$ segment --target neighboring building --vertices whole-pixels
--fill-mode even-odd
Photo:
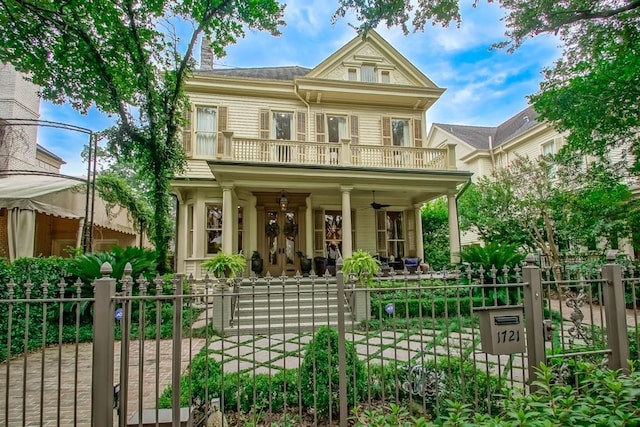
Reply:
[[[185,174],[175,177],[172,185],[179,202],[177,260],[178,271],[201,276],[201,263],[221,249],[228,252],[242,251],[248,255],[257,250],[265,261],[263,274],[292,274],[299,269],[298,251],[309,257],[349,256],[358,248],[386,258],[423,257],[420,209],[424,202],[444,195],[448,195],[451,214],[452,253],[457,253],[459,247],[455,195],[458,187],[469,180],[470,173],[455,168],[455,144],[427,149],[424,139],[425,113],[444,92],[373,30],[366,38],[356,37],[313,69],[294,66],[232,69],[213,69],[211,54],[202,54],[208,59],[187,83],[186,88],[192,106],[182,138],[188,158]]]
[[[435,148],[444,147],[450,144],[456,144],[456,168],[473,172],[473,182],[482,176],[489,175],[495,168],[506,167],[518,156],[526,156],[532,158],[536,158],[542,155],[549,155],[556,154],[565,143],[565,137],[549,124],[538,120],[539,116],[531,105],[495,127],[470,126],[451,124],[433,123],[426,140],[426,146]],[[462,246],[481,242],[479,235],[473,231],[464,231],[461,236],[461,242]],[[623,149],[615,149],[609,154],[614,162],[627,161],[623,156]],[[621,244],[621,250],[633,257],[633,248],[625,239]],[[632,190],[636,189],[635,181],[627,181]]]
[[[26,80],[12,66],[0,64],[0,257],[11,260],[23,256],[43,256],[58,255],[65,256],[67,247],[80,247],[85,222],[87,199],[86,180],[60,175],[60,168],[65,161],[37,143],[39,108],[38,88]],[[137,244],[137,233],[125,209],[109,206],[97,196],[93,207],[93,239],[92,250],[96,251],[109,249],[112,245],[127,246]]]
[[[531,106],[495,127],[469,126],[452,124],[434,123],[428,134],[426,147],[443,147],[451,143],[456,144],[456,164],[458,169],[473,171],[472,180],[476,180],[480,177],[488,175],[496,168],[506,166],[518,156],[527,156],[533,158],[543,155],[557,153],[564,142],[564,137],[551,126],[544,122],[538,122],[538,115]]]

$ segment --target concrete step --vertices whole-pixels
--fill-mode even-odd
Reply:
[[[263,295],[270,294],[274,295],[291,294],[298,294],[296,293],[304,294],[337,292],[337,284],[332,284],[328,285],[316,284],[312,285],[308,284],[297,286],[295,284],[286,286],[272,285],[270,287],[246,286],[240,286],[239,290],[240,294],[250,294]]]
[[[291,315],[299,313],[306,315],[316,315],[314,314],[325,315],[328,313],[337,314],[338,306],[337,301],[332,304],[314,305],[277,305],[265,306],[267,305],[253,307],[249,306],[239,306],[237,314],[238,317],[247,317],[251,318],[254,316],[270,316],[286,314],[291,314]],[[349,312],[348,308],[345,304],[345,312]]]
[[[336,329],[338,328],[337,319],[336,315],[336,319],[323,322],[306,322],[286,324],[277,324],[273,322],[269,325],[239,325],[235,324],[224,330],[224,334],[228,336],[241,335],[264,334],[287,333],[313,332],[323,326],[329,326]],[[345,327],[349,330],[352,324],[351,319],[347,321],[345,318]]]
[[[277,326],[288,325],[297,326],[298,323],[307,323],[312,324],[313,322],[318,323],[325,324],[331,321],[337,321],[337,312],[329,313],[319,313],[298,313],[274,314],[268,315],[264,314],[247,316],[238,316],[234,324],[251,326],[255,324],[256,326],[279,325]],[[350,321],[351,317],[351,313],[345,313],[345,321]]]
[[[289,296],[274,296],[268,297],[255,295],[255,297],[242,295],[239,300],[238,305],[240,307],[249,307],[276,306],[281,305],[292,306],[305,305],[326,306],[328,302],[330,304],[337,304],[337,295],[325,296],[305,296],[301,295],[298,297],[297,295]]]

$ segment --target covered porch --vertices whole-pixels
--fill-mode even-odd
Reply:
[[[309,166],[282,164],[260,164],[218,160],[208,162],[211,178],[199,180],[176,179],[173,185],[179,204],[178,217],[177,270],[200,279],[206,273],[200,265],[220,250],[227,252],[243,252],[248,260],[256,250],[263,262],[259,275],[292,276],[301,269],[301,257],[324,261],[328,264],[339,256],[348,257],[356,250],[361,249],[392,261],[407,257],[423,259],[422,227],[420,209],[424,202],[445,195],[449,201],[452,262],[456,261],[460,246],[455,196],[458,186],[468,181],[470,173],[455,170],[429,171],[412,169],[390,170],[385,168]],[[250,273],[250,261],[246,273]]]

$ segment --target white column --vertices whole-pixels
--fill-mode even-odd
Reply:
[[[223,219],[222,242],[222,250],[227,253],[234,253],[233,243],[234,241],[233,235],[234,229],[234,222],[233,220],[234,216],[233,189],[233,184],[221,184],[223,192]]]
[[[460,238],[458,220],[457,207],[455,195],[455,192],[451,192],[447,194],[448,206],[448,218],[450,241],[450,258],[452,263],[456,264],[460,262],[459,251],[460,253]]]
[[[206,231],[206,224],[207,218],[206,206],[202,197],[199,193],[194,204],[194,212],[193,225],[194,229],[193,236],[193,257],[201,259],[205,257],[207,249],[206,248],[206,241],[208,237]]]
[[[311,195],[305,199],[306,210],[305,211],[305,239],[306,241],[305,252],[307,256],[312,258],[315,256],[314,251],[314,243],[313,239],[315,238],[314,233],[314,228],[315,226],[313,222],[314,219],[312,206]]]
[[[187,256],[187,252],[188,244],[187,239],[191,238],[188,227],[188,210],[187,205],[184,199],[179,198],[179,218],[180,220],[178,226],[178,245],[176,249],[176,254],[177,260],[176,264],[178,273],[185,273],[185,259]]]
[[[341,186],[342,198],[342,258],[348,258],[352,256],[353,249],[352,242],[352,231],[351,210],[350,193],[353,189],[353,186]]]
[[[424,204],[420,203],[414,205],[415,211],[414,215],[415,219],[415,228],[416,250],[416,257],[423,259],[424,263],[428,261],[424,259],[424,250],[423,233],[422,226],[421,209]]]

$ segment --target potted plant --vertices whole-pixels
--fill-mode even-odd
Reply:
[[[263,260],[259,252],[257,251],[253,251],[251,258],[251,269],[256,275],[260,275],[262,273],[263,267]]]
[[[308,275],[310,272],[312,268],[312,259],[308,257],[300,251],[296,252],[296,253],[300,259],[300,268],[303,275]]]
[[[212,273],[216,278],[220,278],[223,274],[227,278],[232,278],[243,272],[246,266],[246,259],[241,253],[234,254],[230,254],[223,251],[219,251],[210,259],[204,262],[202,265],[205,269]]]
[[[344,259],[343,264],[343,270],[345,274],[352,273],[357,277],[359,286],[364,287],[369,286],[374,275],[377,274],[380,269],[380,261],[372,256],[370,253],[362,250],[359,250],[354,252],[351,257]]]

